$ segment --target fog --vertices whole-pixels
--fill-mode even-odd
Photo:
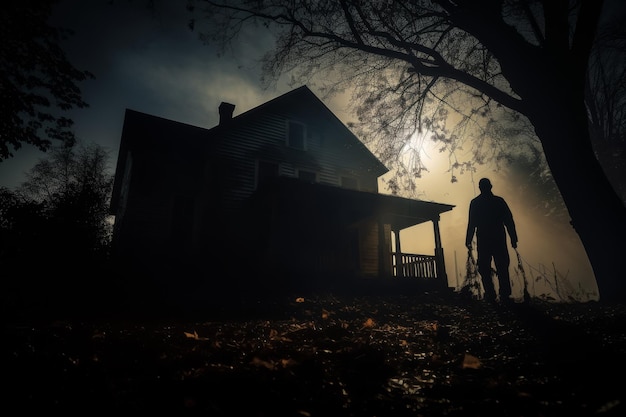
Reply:
[[[466,264],[468,257],[465,241],[470,200],[479,194],[477,185],[480,178],[487,177],[492,181],[494,194],[503,197],[507,202],[513,214],[519,241],[517,251],[520,256],[531,296],[539,296],[564,301],[575,299],[581,301],[598,300],[598,291],[594,274],[579,237],[569,223],[569,217],[551,178],[545,185],[536,185],[536,177],[529,175],[527,163],[504,166],[497,170],[490,166],[479,166],[476,172],[457,175],[457,182],[451,183],[446,154],[427,153],[431,158],[428,164],[429,170],[419,182],[423,194],[419,199],[455,205],[452,211],[440,214],[440,228],[449,286],[456,288],[462,286],[467,275]],[[434,254],[433,224],[428,223],[403,230],[400,237],[403,252],[426,254]],[[524,286],[522,271],[518,266],[517,252],[509,246],[511,261],[510,272],[514,297],[522,299]],[[472,256],[477,256],[475,248]]]

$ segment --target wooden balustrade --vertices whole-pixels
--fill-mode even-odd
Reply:
[[[397,277],[420,278],[437,278],[436,257],[432,255],[426,255],[403,253],[398,254],[392,253],[392,257],[393,275]]]

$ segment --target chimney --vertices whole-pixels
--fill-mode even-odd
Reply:
[[[232,118],[235,105],[230,103],[222,102],[219,107],[219,114],[220,118],[219,121],[219,125],[224,125],[228,123]]]

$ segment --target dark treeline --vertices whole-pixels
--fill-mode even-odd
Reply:
[[[112,221],[107,213],[113,177],[107,173],[108,154],[100,146],[84,147],[73,146],[55,149],[45,158],[40,160],[27,174],[25,182],[13,190],[0,187],[0,268],[3,278],[3,304],[9,313],[22,314],[49,312],[62,315],[104,311],[109,304],[112,308],[119,300],[116,275],[111,273],[110,257]]]

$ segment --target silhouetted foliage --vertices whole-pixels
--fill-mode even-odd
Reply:
[[[590,60],[590,66],[587,95],[587,106],[589,113],[592,139],[596,153],[603,166],[604,170],[616,189],[622,200],[626,203],[626,56],[626,28],[624,24],[625,15],[608,15],[606,28],[599,33],[596,42],[597,47],[592,52]]]
[[[75,306],[74,301],[89,302],[89,297],[101,296],[93,291],[107,272],[111,227],[108,215],[108,207],[113,179],[107,169],[108,155],[103,148],[96,145],[89,147],[56,148],[45,158],[40,160],[27,174],[27,179],[15,192],[4,188],[0,192],[0,232],[2,244],[0,248],[0,267],[12,289],[7,295],[12,303],[39,304],[41,308],[51,302],[59,306]]]
[[[13,191],[3,187],[0,190],[0,232],[2,237],[0,251],[0,261],[5,264],[27,256],[26,253],[32,252],[28,248],[40,241],[39,237],[41,232],[45,227],[45,204],[25,199]]]
[[[52,226],[62,232],[66,247],[71,247],[85,255],[102,252],[108,245],[112,228],[108,220],[108,208],[113,179],[107,168],[109,157],[105,149],[98,145],[87,147],[63,147],[53,149],[49,157],[40,160],[26,175],[26,180],[17,190],[27,199],[45,204],[47,211],[47,218],[53,222]]]
[[[13,151],[20,149],[23,144],[30,144],[43,151],[50,149],[55,140],[67,145],[72,145],[76,139],[71,128],[74,122],[61,114],[75,107],[80,108],[87,107],[87,103],[83,101],[77,83],[93,76],[90,72],[77,70],[68,60],[58,43],[72,33],[66,30],[49,26],[47,22],[54,4],[57,0],[8,0],[3,3],[0,19],[0,95],[0,161],[13,156]]]

